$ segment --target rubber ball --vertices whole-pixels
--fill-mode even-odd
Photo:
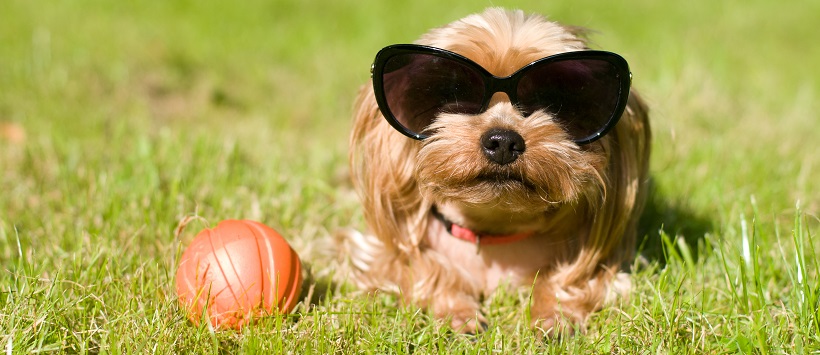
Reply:
[[[248,220],[223,220],[215,228],[202,230],[182,254],[176,276],[176,288],[180,302],[188,311],[188,318],[197,325],[206,316],[214,327],[238,329],[259,317],[269,314],[291,312],[297,303],[302,283],[301,263],[297,254],[282,236],[273,229],[261,223]]]

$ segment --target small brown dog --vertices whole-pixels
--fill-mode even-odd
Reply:
[[[646,107],[630,88],[631,74],[625,60],[616,54],[588,49],[577,28],[565,27],[538,16],[493,8],[428,32],[414,45],[393,45],[380,51],[372,68],[372,84],[360,90],[351,140],[351,166],[354,183],[361,197],[370,235],[351,231],[340,234],[340,244],[353,270],[352,280],[363,289],[393,292],[407,301],[432,310],[437,318],[448,319],[454,328],[464,332],[476,332],[487,326],[479,302],[501,284],[533,287],[531,311],[533,327],[552,334],[582,329],[588,315],[631,286],[628,275],[619,270],[633,258],[636,227],[646,191],[650,136]]]

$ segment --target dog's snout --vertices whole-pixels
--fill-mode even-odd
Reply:
[[[481,136],[480,141],[484,155],[491,161],[497,164],[502,165],[508,164],[514,162],[525,150],[525,143],[523,137],[515,131],[506,129],[490,129]]]

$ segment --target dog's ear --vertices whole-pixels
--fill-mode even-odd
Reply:
[[[608,212],[603,217],[611,222],[609,226],[603,225],[592,230],[599,234],[592,239],[601,242],[609,263],[612,267],[633,257],[638,221],[643,210],[649,178],[648,173],[650,156],[651,134],[649,123],[647,105],[636,91],[631,90],[627,107],[616,128],[609,148],[611,152],[607,175],[612,189],[606,196],[605,208]]]
[[[602,205],[590,208],[589,230],[586,241],[576,260],[561,272],[567,284],[587,279],[603,270],[619,270],[623,262],[629,262],[634,254],[637,226],[646,196],[648,177],[648,167],[651,138],[647,106],[634,89],[630,94],[627,108],[613,131],[600,141],[608,157],[608,161],[604,176],[606,189],[604,193]]]
[[[351,175],[364,206],[365,216],[372,233],[379,237],[388,249],[401,248],[405,253],[417,247],[426,227],[426,216],[430,206],[418,192],[417,182],[415,178],[415,165],[421,142],[408,138],[391,127],[382,116],[377,104],[371,84],[362,87],[355,104],[354,125],[351,136],[350,153]]]

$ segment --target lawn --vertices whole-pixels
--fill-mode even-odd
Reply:
[[[817,24],[820,2],[749,0],[667,2],[661,1],[466,1],[445,5],[440,1],[315,0],[179,1],[45,1],[3,0],[0,4],[0,348],[8,353],[609,353],[820,353],[819,221],[820,211],[820,78]],[[503,291],[485,302],[491,329],[475,337],[452,334],[425,312],[399,303],[392,295],[363,295],[347,284],[330,282],[336,270],[327,240],[340,227],[364,228],[361,210],[347,177],[347,144],[354,95],[366,81],[375,51],[388,44],[411,42],[429,28],[442,25],[488,6],[514,7],[548,15],[551,19],[594,29],[594,47],[621,53],[631,64],[635,86],[650,103],[653,128],[652,193],[642,224],[644,239],[635,267],[633,296],[592,316],[587,333],[543,342],[526,326],[527,292]],[[230,218],[255,219],[278,229],[297,250],[313,276],[306,284],[306,298],[290,316],[270,316],[241,331],[218,331],[189,323],[175,296],[174,277],[180,253],[198,230]],[[181,219],[200,216],[180,234],[174,232]]]

